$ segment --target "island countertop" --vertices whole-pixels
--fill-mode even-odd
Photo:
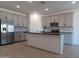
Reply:
[[[57,33],[49,32],[39,32],[41,33],[33,32],[25,32],[23,33],[34,34],[46,35],[56,35],[67,34],[72,34],[72,32],[61,32]]]

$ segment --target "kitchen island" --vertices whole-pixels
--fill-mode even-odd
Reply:
[[[64,43],[62,38],[61,40],[62,36],[61,38],[62,34],[61,36],[58,32],[58,34],[50,33],[45,33],[41,32],[43,33],[27,33],[27,43],[30,47],[31,46],[45,50],[56,53],[61,54],[63,53],[63,47]]]
[[[72,37],[72,27],[65,27],[63,28],[57,28],[60,30],[59,33],[47,32],[42,32],[38,33],[34,32],[29,32],[26,34],[27,38],[27,43],[30,47],[31,46],[41,49],[45,50],[56,53],[61,54],[63,54],[64,46],[64,44],[66,40],[72,39],[71,35]],[[64,41],[64,40],[65,40],[65,41]]]

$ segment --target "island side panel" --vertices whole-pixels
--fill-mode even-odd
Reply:
[[[52,35],[38,34],[27,34],[27,44],[31,46],[39,48],[53,52],[60,54],[61,54],[61,36],[59,35]]]

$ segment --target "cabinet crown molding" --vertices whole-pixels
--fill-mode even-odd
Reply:
[[[1,11],[9,12],[15,14],[21,15],[22,16],[26,16],[26,14],[21,13],[9,10],[8,9],[0,8]]]

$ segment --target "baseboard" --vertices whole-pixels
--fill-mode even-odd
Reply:
[[[20,41],[16,41],[13,43],[23,42],[28,40],[21,40]]]
[[[66,45],[70,45],[79,46],[79,44],[75,44],[69,43],[63,43]]]
[[[51,53],[58,55],[62,55],[59,53],[53,52],[43,49],[39,48],[29,45],[27,46],[37,49],[44,51]]]
[[[70,43],[65,43],[63,44],[70,45],[74,45]]]

